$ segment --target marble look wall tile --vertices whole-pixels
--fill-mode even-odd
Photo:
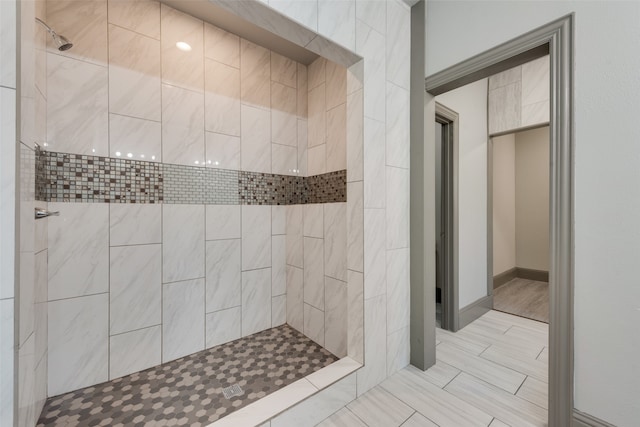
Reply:
[[[296,147],[297,145],[297,89],[275,82],[271,82],[271,141],[275,143]]]
[[[409,267],[409,248],[390,250],[386,252],[387,282],[387,328],[388,334],[409,326],[409,310],[405,309],[409,306],[410,300]]]
[[[271,216],[272,220],[271,225],[271,235],[286,235],[286,212],[287,206],[277,205],[271,206]]]
[[[326,166],[328,172],[343,170],[347,168],[347,129],[346,102],[326,112],[327,121]]]
[[[0,57],[4,59],[0,65],[0,86],[11,88],[16,88],[16,24],[17,20],[16,9],[17,2],[14,0],[0,2]]]
[[[111,247],[110,266],[110,334],[113,335],[161,324],[162,296],[162,280],[161,276],[162,254],[161,244]]]
[[[241,98],[243,103],[257,107],[266,108],[270,108],[270,50],[250,42],[241,38]]]
[[[147,369],[162,363],[162,326],[158,325],[148,328],[134,331],[110,337],[110,357],[109,379],[117,378]]]
[[[275,52],[271,52],[271,77],[272,81],[278,82],[293,88],[297,88],[297,75],[298,63],[286,57]]]
[[[357,19],[362,21],[383,35],[386,34],[386,2],[375,0],[356,0],[356,7]]]
[[[308,149],[308,176],[311,176],[323,174],[327,172],[326,161],[326,144],[322,144]]]
[[[271,311],[272,315],[271,327],[275,327],[280,326],[286,323],[286,319],[287,309],[286,311],[287,303],[287,295],[281,295],[272,298],[272,307]]]
[[[326,303],[325,312],[325,348],[338,357],[343,357],[347,355],[347,344],[348,302],[347,283],[327,277],[325,279],[325,299]]]
[[[240,70],[231,66],[218,62],[209,59],[205,59],[205,125],[207,131],[215,132],[229,135],[240,136]]]
[[[386,107],[387,111],[386,134],[386,165],[393,166],[409,169],[409,147],[410,143],[409,134],[409,120],[410,116],[409,95],[409,91],[396,86],[395,84],[387,83],[387,88]]]
[[[358,395],[362,395],[382,381],[387,377],[387,369],[386,352],[380,350],[387,348],[386,318],[386,299],[384,294],[370,299],[365,299],[364,304],[364,326],[365,336],[364,343],[366,364],[357,372],[358,384]]]
[[[240,137],[233,136],[217,133],[205,132],[205,149],[206,167],[221,168],[231,170],[240,170],[240,163],[241,141]]]
[[[304,237],[304,302],[322,310],[324,309],[324,243],[323,239]]]
[[[241,170],[256,172],[271,173],[271,167],[270,114],[268,110],[242,105],[241,108],[242,113],[241,162]]]
[[[349,67],[347,69],[347,96],[363,89],[364,73],[364,60],[359,60]]]
[[[16,157],[16,144],[7,141],[16,141],[16,90],[0,87],[0,141],[3,145],[3,150],[0,159],[0,197],[0,226],[3,231],[3,235],[0,241],[0,288],[0,298],[13,298],[14,294],[15,234],[15,207],[16,193],[15,189]]]
[[[162,82],[203,93],[204,85],[204,22],[163,4],[161,8],[161,16],[162,72]],[[175,45],[180,41],[190,45],[191,51],[183,51]]]
[[[205,210],[203,205],[178,205],[164,204],[163,211],[163,283],[205,277]]]
[[[550,112],[550,104],[548,100],[537,103],[522,106],[521,114],[522,118],[522,127],[530,126],[549,122]]]
[[[389,334],[387,338],[387,375],[391,376],[398,371],[406,367],[409,363],[410,351],[409,328],[408,326],[395,332]]]
[[[205,321],[205,308],[204,291],[205,283],[204,279],[195,279],[163,285],[163,309],[162,332],[163,336],[162,343],[162,361],[167,362],[204,349]]]
[[[348,309],[348,356],[362,364],[364,361],[364,277],[362,273],[349,270],[348,273],[347,295]]]
[[[107,381],[109,376],[108,367],[108,334],[109,298],[107,293],[49,302],[48,307],[49,328],[48,333],[48,396],[54,396],[91,385]]]
[[[411,14],[410,9],[404,3],[393,1],[387,3],[386,61],[386,75],[387,80],[407,90],[409,89],[410,82],[411,28]]]
[[[363,167],[364,169],[364,142],[363,93],[361,90],[351,94],[347,97],[346,112],[346,158],[347,182],[362,181],[364,178]]]
[[[48,247],[48,220],[39,220],[34,222],[34,231],[35,239],[34,246],[34,250],[36,253],[42,251]],[[48,210],[48,202],[37,201],[37,206]],[[0,290],[0,296],[2,293]]]
[[[550,94],[550,60],[548,55],[522,65],[522,105],[528,105],[549,100]]]
[[[302,268],[303,266],[303,205],[290,205],[286,207],[286,264]]]
[[[108,68],[49,53],[47,57],[48,69],[47,137],[50,150],[62,152],[108,156]]]
[[[278,296],[286,293],[286,236],[284,235],[272,236],[272,291],[272,296]]]
[[[364,208],[364,259],[365,287],[364,291],[365,299],[371,298],[375,296],[383,295],[386,291],[385,277],[386,251],[385,241],[386,231],[386,218],[384,209],[368,209]]]
[[[109,25],[109,112],[157,121],[161,121],[161,64],[160,45],[159,41],[122,28],[114,25]]]
[[[263,225],[271,222],[271,206],[242,206],[242,270],[252,270],[271,266],[271,232],[269,228]]]
[[[49,210],[60,212],[60,217],[49,219],[48,284],[48,294],[50,300],[54,300],[98,293],[107,292],[109,287],[108,277],[109,265],[109,206],[105,204],[85,204],[49,203]]]
[[[46,22],[59,34],[63,34],[74,43],[74,48],[63,52],[58,51],[52,39],[48,37],[48,49],[58,55],[76,58],[97,64],[103,65],[107,63],[108,52],[107,29],[107,0],[88,1],[62,0],[49,0],[46,6]]]
[[[287,285],[286,304],[286,315],[287,323],[298,331],[303,332],[303,307],[304,303],[303,298],[303,269],[287,265],[286,270]]]
[[[18,355],[18,410],[17,425],[24,426],[36,424],[35,391],[35,371],[34,348],[34,337],[32,334],[27,341],[19,348]]]
[[[270,0],[269,6],[283,13],[290,18],[300,23],[313,31],[317,31],[318,27],[318,0]]]
[[[234,239],[232,240],[224,240],[210,241],[206,242],[206,312],[209,313],[228,308],[240,306],[241,302],[241,243],[240,239]]]
[[[0,422],[4,425],[12,425],[14,416],[13,405],[14,401],[13,397],[14,393],[14,315],[14,298],[9,298],[0,300],[0,356],[3,363],[0,366],[0,397]]]
[[[110,216],[110,246],[135,245],[158,243],[162,243],[162,209],[161,205],[147,204],[109,204]]]
[[[308,73],[307,66],[297,63],[297,113],[298,117],[303,118],[307,118],[308,98]]]
[[[178,87],[164,84],[162,88],[162,112],[163,116],[162,127],[162,140],[163,162],[168,163],[194,166],[204,164],[204,149],[205,145],[204,130],[204,94],[195,92]]]
[[[384,123],[385,117],[385,104],[384,100],[385,96],[385,37],[360,20],[356,21],[356,52],[364,58],[364,67],[366,71],[364,78],[364,112],[365,116],[379,121]]]
[[[355,50],[355,30],[356,8],[355,0],[342,0],[338,1],[332,0],[318,0],[318,32],[333,41],[350,50]]]
[[[271,327],[271,268],[262,269],[242,272],[242,336],[247,336]]]
[[[308,176],[308,151],[307,128],[307,120],[297,119],[297,128],[298,148],[297,152],[298,156],[298,171],[299,176]]]
[[[331,61],[326,61],[326,106],[328,110],[333,109],[333,108],[346,102],[347,88],[347,72],[346,68]]]
[[[272,162],[272,173],[286,175],[297,175],[296,171],[297,169],[297,148],[278,144],[271,144],[272,150],[271,154]]]
[[[304,236],[308,237],[323,238],[324,236],[324,210],[325,204],[306,204],[302,205],[304,226],[303,228]]]
[[[488,80],[489,89],[490,91],[501,87],[521,81],[522,77],[522,67],[520,66],[515,67],[497,74],[490,76]]]
[[[130,153],[133,159],[154,162],[162,162],[162,147],[161,140],[162,130],[160,122],[146,120],[113,114],[109,114],[109,137],[110,141],[109,146],[109,157],[115,157],[126,156]]]
[[[206,205],[206,240],[236,239],[241,238],[241,207],[238,205]]]
[[[409,171],[405,169],[387,167],[386,176],[387,180],[386,221],[387,225],[386,230],[386,248],[389,249],[409,247]]]
[[[360,181],[347,184],[347,209],[346,213],[347,233],[347,265],[349,269],[362,272],[364,271],[364,217],[363,194],[363,183]]]
[[[491,134],[521,127],[521,82],[517,82],[489,91],[488,100],[489,133]]]
[[[324,312],[306,303],[304,305],[304,329],[303,333],[312,340],[322,346],[324,346]]]
[[[241,338],[241,323],[242,319],[241,307],[234,307],[228,309],[206,314],[206,348],[210,348],[219,345]]]
[[[308,112],[309,116],[308,121],[308,147],[314,147],[326,143],[326,111],[325,88],[325,84],[321,83],[320,85],[310,90],[308,96]]]
[[[365,208],[385,208],[386,170],[385,165],[385,154],[386,150],[385,143],[385,124],[364,117],[364,139],[366,143],[364,147],[364,204]]]
[[[160,39],[160,3],[152,0],[108,0],[108,18],[110,23],[120,26],[155,39]]]
[[[35,343],[35,350],[36,362],[41,360],[47,350],[47,303],[48,299],[47,282],[47,269],[48,265],[47,256],[48,258],[47,250],[43,250],[35,255],[34,278],[35,287],[34,292],[34,300],[35,304],[34,311],[34,331],[36,336]]]
[[[240,38],[236,35],[228,32],[222,29],[205,22],[204,27],[204,53],[205,57],[216,61],[236,68],[240,68]]]
[[[20,256],[19,299],[18,297],[19,307],[19,339],[18,343],[21,347],[34,331],[35,276],[35,261],[33,252],[21,252]]]
[[[313,89],[326,82],[326,64],[327,60],[323,57],[319,57],[310,64],[309,64],[307,68],[308,72],[307,79],[307,83],[308,91],[311,91]]]
[[[347,203],[329,203],[324,206],[324,273],[324,275],[343,281],[347,280]]]

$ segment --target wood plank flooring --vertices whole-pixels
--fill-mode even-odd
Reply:
[[[494,290],[494,309],[508,313],[548,323],[549,319],[549,286],[547,282],[536,281],[519,278],[515,278]]]
[[[491,311],[456,334],[437,329],[437,364],[425,372],[411,366],[405,368],[318,425],[324,427],[400,427],[474,427],[523,427],[527,426],[542,427],[547,426],[548,325],[535,321],[495,311]]]

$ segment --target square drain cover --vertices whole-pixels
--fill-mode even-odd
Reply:
[[[236,384],[232,385],[223,389],[223,394],[226,399],[230,399],[237,396],[241,396],[245,393],[244,392],[240,386]]]

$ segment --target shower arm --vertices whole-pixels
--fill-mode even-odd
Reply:
[[[37,17],[34,19],[47,29],[46,30],[53,36],[58,36],[58,34],[50,27],[43,21],[39,18]]]

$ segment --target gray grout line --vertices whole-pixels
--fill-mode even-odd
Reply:
[[[105,291],[107,292],[102,292],[83,295],[74,296],[70,297],[53,299],[49,299],[45,302],[49,303],[63,301],[82,298],[101,295],[109,295],[109,291]]]
[[[157,327],[162,327],[162,322],[157,324],[134,329],[126,331],[113,334],[110,333],[109,338],[115,337],[127,334],[134,332],[137,332]]]

